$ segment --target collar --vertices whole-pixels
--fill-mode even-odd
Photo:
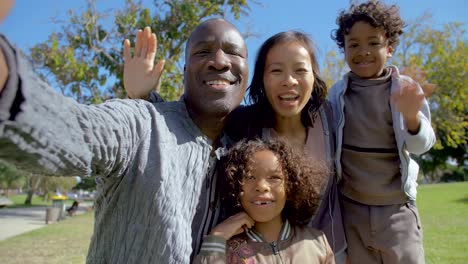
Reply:
[[[288,220],[286,220],[283,224],[283,225],[281,229],[278,241],[280,241],[285,240],[289,238],[291,234],[291,225],[290,225]],[[263,238],[261,234],[256,231],[256,230],[252,228],[247,231],[246,234],[248,238],[255,242],[266,242]]]
[[[215,151],[214,150],[217,159],[219,160],[223,157],[227,155],[229,147],[230,148],[233,144],[234,146],[234,141],[229,136],[229,135],[224,132],[223,132],[220,137],[218,141],[219,145]]]

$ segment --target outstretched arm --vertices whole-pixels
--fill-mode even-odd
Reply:
[[[0,47],[0,94],[5,84],[9,73],[4,54]],[[14,0],[4,0],[0,1],[0,23],[2,22],[9,12],[9,11],[13,5]]]
[[[151,120],[154,109],[146,102],[126,100],[119,100],[99,105],[82,105],[73,100],[58,93],[36,75],[30,67],[29,62],[21,52],[9,43],[7,39],[0,35],[0,159],[10,162],[23,169],[40,174],[51,175],[81,175],[120,176],[125,172],[134,157],[135,150],[151,129]],[[0,1],[0,8],[4,7],[4,1]]]
[[[146,27],[143,31],[138,29],[133,56],[131,54],[131,49],[130,42],[127,38],[124,42],[124,87],[129,97],[133,99],[149,99],[150,93],[154,90],[159,91],[160,83],[160,79],[163,69],[165,61],[161,60],[154,66],[154,62],[157,50],[157,39],[155,34],[151,32],[151,28]]]

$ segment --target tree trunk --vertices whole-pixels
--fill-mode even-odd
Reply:
[[[37,176],[32,175],[34,174],[29,174],[27,177],[27,196],[24,203],[26,205],[31,205],[33,196],[39,186],[40,182],[40,178]]]
[[[24,204],[27,205],[31,205],[32,203],[32,199],[34,192],[35,191],[30,188],[27,192],[27,194]]]

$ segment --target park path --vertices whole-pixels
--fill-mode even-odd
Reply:
[[[45,221],[46,209],[47,207],[37,206],[39,207],[15,208],[0,208],[0,241],[17,235],[37,229],[46,226]],[[80,202],[80,206],[78,207],[77,214],[83,213],[86,211],[84,207]]]

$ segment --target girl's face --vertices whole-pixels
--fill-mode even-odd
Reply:
[[[250,173],[242,178],[242,190],[240,196],[240,201],[242,206],[248,215],[256,222],[263,222],[278,221],[282,224],[281,214],[286,202],[286,179],[279,161],[276,155],[271,150],[263,150],[255,153],[250,162]]]
[[[263,79],[266,95],[277,117],[287,118],[299,115],[309,100],[313,89],[314,81],[313,70],[310,55],[305,47],[300,43],[296,41],[294,42],[286,42],[277,44],[270,49],[267,55],[266,59],[264,75]]]
[[[382,75],[387,59],[392,56],[393,48],[392,46],[388,44],[384,29],[374,27],[367,22],[359,21],[354,24],[351,28],[349,34],[345,35],[345,59],[350,69],[361,78],[366,79],[378,78]]]

